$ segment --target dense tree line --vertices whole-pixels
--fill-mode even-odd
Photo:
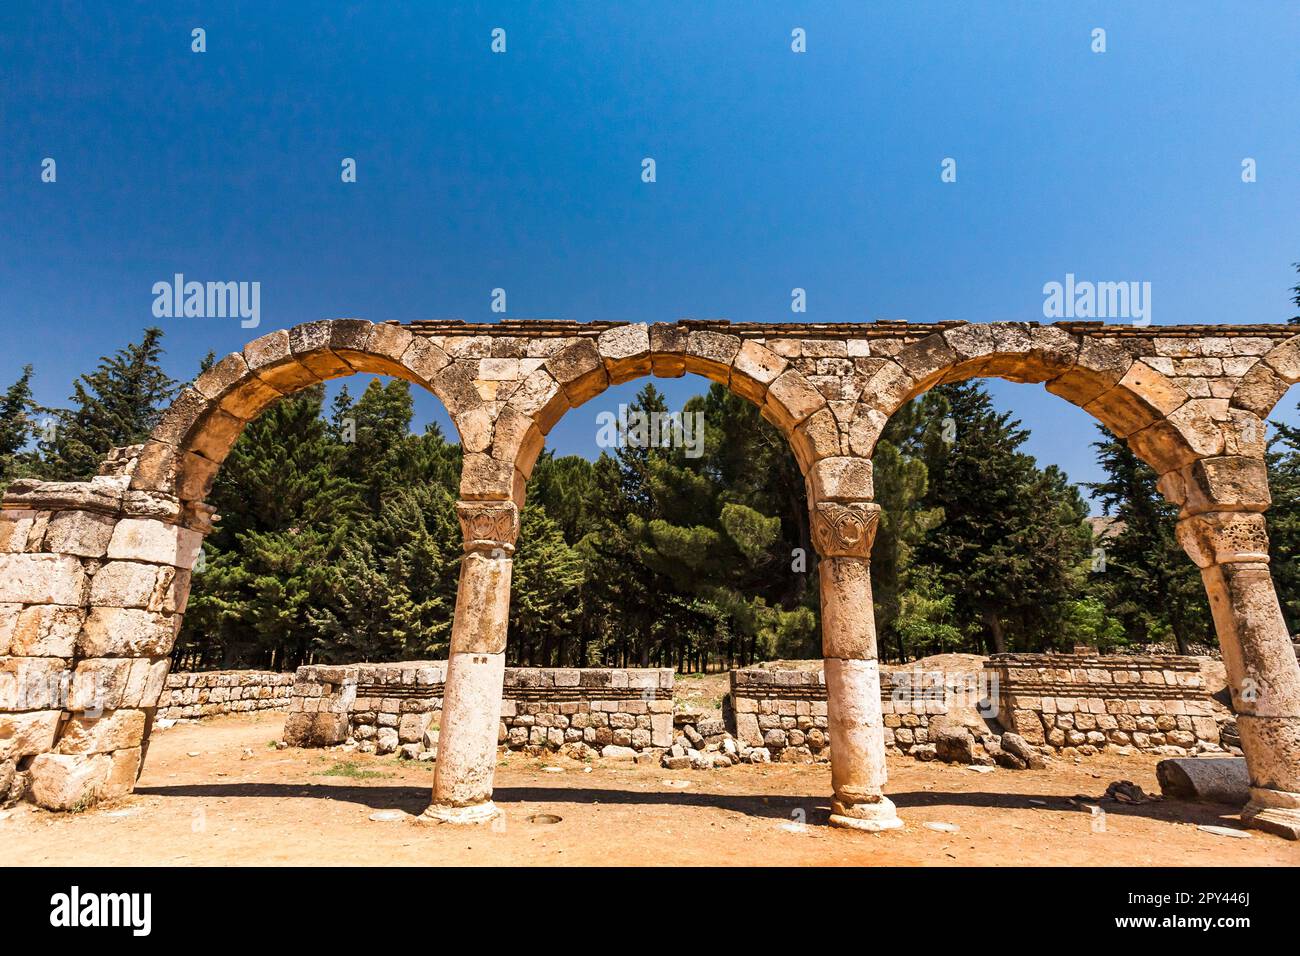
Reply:
[[[509,653],[513,662],[534,665],[657,665],[692,670],[819,654],[817,557],[811,546],[803,479],[785,440],[751,405],[715,383],[681,410],[703,415],[703,454],[624,441],[592,460],[543,452],[531,479],[514,566]],[[1022,448],[1028,433],[1007,413],[997,411],[978,381],[939,386],[903,407],[888,423],[873,460],[882,519],[873,552],[873,585],[882,657],[901,661],[941,652],[1064,649],[1081,642],[1109,648],[1158,644],[1188,652],[1215,641],[1199,575],[1173,536],[1176,510],[1159,496],[1152,471],[1103,428],[1094,446],[1105,478],[1087,487],[1113,521],[1112,534],[1095,541],[1083,496],[1056,466],[1041,467]],[[356,398],[345,386],[327,409],[323,385],[279,401],[248,426],[220,471],[209,499],[222,518],[205,544],[175,655],[182,666],[290,668],[303,662],[435,658],[447,654],[459,567],[460,533],[454,507],[460,467],[460,448],[433,425],[414,435],[408,382],[373,378]],[[25,475],[71,481],[90,477],[108,448],[143,441],[178,385],[161,370],[161,332],[152,329],[75,381],[67,409],[39,408],[32,399],[30,367],[0,397],[0,485]],[[1300,551],[1300,429],[1276,423],[1268,461],[1274,499],[1269,521],[1275,555]],[[1273,567],[1288,622],[1300,621],[1300,571],[1292,561],[1277,561]],[[632,406],[632,412],[669,412],[661,392],[647,383]]]

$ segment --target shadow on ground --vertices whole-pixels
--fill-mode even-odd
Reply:
[[[667,790],[645,791],[555,787],[498,787],[492,799],[505,810],[513,804],[543,804],[547,803],[625,806],[675,806],[719,809],[761,818],[789,820],[793,811],[813,809],[809,820],[825,819],[830,813],[827,796],[751,796]],[[134,793],[145,796],[235,798],[308,798],[353,803],[376,809],[396,809],[420,815],[429,803],[429,788],[406,786],[354,786],[323,784],[284,784],[232,783],[137,787]],[[1059,794],[1008,794],[1004,793],[914,791],[888,794],[902,814],[910,810],[962,807],[1090,813],[1088,809]],[[1167,800],[1140,804],[1124,804],[1092,798],[1091,803],[1118,817],[1134,816],[1167,822],[1240,826],[1238,821],[1223,818],[1240,812],[1238,807]]]

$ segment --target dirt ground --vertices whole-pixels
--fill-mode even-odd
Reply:
[[[1300,845],[1254,831],[1244,840],[1197,830],[1197,823],[1241,829],[1234,809],[1166,801],[1137,805],[1102,803],[1104,818],[1068,802],[1074,795],[1100,796],[1112,780],[1130,779],[1152,793],[1156,757],[1096,757],[1079,764],[1058,762],[1046,771],[978,773],[966,768],[891,758],[889,791],[907,825],[903,830],[869,835],[827,827],[830,775],[827,766],[742,766],[719,771],[679,772],[600,761],[588,771],[581,763],[510,755],[499,763],[495,798],[504,815],[497,824],[468,828],[369,819],[379,810],[418,814],[427,806],[433,764],[329,751],[274,749],[284,715],[268,713],[177,725],[156,735],[136,795],[80,814],[53,814],[22,805],[0,814],[0,865],[374,864],[725,865],[1300,865]],[[957,825],[956,833],[927,829],[927,821]],[[540,815],[559,816],[559,822],[543,823]]]

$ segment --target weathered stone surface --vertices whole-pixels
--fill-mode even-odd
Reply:
[[[324,712],[290,714],[286,721],[282,737],[290,746],[303,747],[316,747],[331,746],[343,743],[347,736],[347,715]]]
[[[77,643],[78,653],[85,657],[125,657],[158,656],[170,653],[180,622],[176,616],[136,608],[92,607],[86,617],[82,631]]]
[[[1163,795],[1177,799],[1229,804],[1236,806],[1244,805],[1249,799],[1249,780],[1245,758],[1208,757],[1204,758],[1173,758],[1160,761],[1155,768]]]
[[[788,361],[757,342],[748,339],[742,344],[735,357],[732,369],[731,382],[733,390],[761,405],[767,389],[788,366]]]
[[[149,519],[126,518],[117,524],[108,548],[108,558],[112,561],[136,561],[169,565],[187,570],[191,569],[201,547],[203,536],[197,532],[175,525]]]
[[[832,501],[868,501],[874,497],[872,462],[868,459],[852,457],[831,457],[817,461],[809,468],[809,482],[812,502]]]
[[[44,554],[0,554],[0,603],[80,605],[86,578],[81,563],[75,556]]]
[[[69,663],[66,659],[58,657],[0,657],[0,711],[14,711],[56,709],[62,706],[68,682]]]
[[[769,386],[763,408],[786,434],[826,404],[826,400],[818,390],[810,384],[804,376],[794,369],[788,369],[776,378]]]
[[[56,709],[18,713],[0,713],[0,761],[11,761],[24,757],[51,751],[60,724],[61,712]]]
[[[112,771],[112,758],[107,754],[70,755],[43,753],[33,759],[30,769],[30,799],[43,808],[57,810],[76,810],[95,804]]]
[[[25,607],[18,605],[0,605],[0,651],[20,657],[72,657],[85,613],[82,608],[56,605],[37,605]]]
[[[210,401],[218,399],[226,392],[252,374],[242,353],[231,353],[199,375],[192,386],[197,392]]]
[[[644,324],[634,324],[606,330],[597,339],[597,348],[605,364],[611,384],[618,384],[649,373],[651,368],[649,327]]]
[[[50,519],[42,547],[45,552],[59,554],[70,554],[91,558],[99,558],[105,555],[116,521],[113,516],[82,511],[62,511],[54,514]]]
[[[146,714],[140,710],[115,710],[98,717],[74,716],[67,722],[59,739],[57,751],[63,754],[82,754],[111,752],[115,750],[140,747],[146,730]]]

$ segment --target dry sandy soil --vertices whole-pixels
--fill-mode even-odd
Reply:
[[[80,814],[52,814],[21,805],[0,819],[0,864],[118,865],[250,864],[873,865],[1299,865],[1300,845],[1256,832],[1240,840],[1197,830],[1197,823],[1240,828],[1234,809],[1166,801],[1128,806],[1105,801],[1104,829],[1068,799],[1080,794],[1099,797],[1112,780],[1128,779],[1153,792],[1155,757],[1096,757],[1079,764],[1058,762],[1046,771],[976,773],[966,768],[891,758],[889,791],[908,826],[886,834],[866,834],[827,827],[829,769],[824,766],[743,766],[720,771],[669,772],[655,767],[599,762],[587,772],[581,763],[510,756],[500,762],[495,799],[505,814],[499,824],[467,828],[369,819],[379,810],[419,814],[427,805],[433,765],[325,751],[273,749],[284,716],[270,713],[179,725],[156,735],[136,795]],[[926,821],[958,825],[957,833],[927,830]],[[545,813],[562,819],[550,824],[530,820]]]

